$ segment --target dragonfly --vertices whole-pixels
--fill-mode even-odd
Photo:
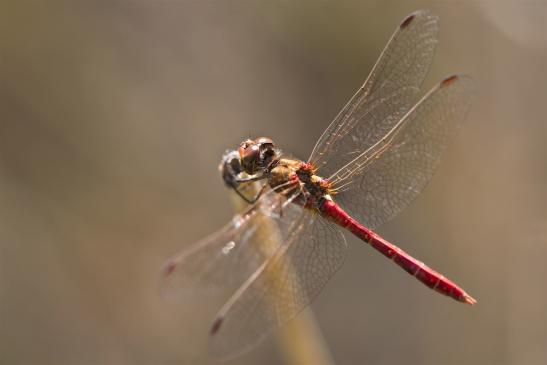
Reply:
[[[191,295],[196,287],[212,291],[229,288],[233,293],[215,317],[210,330],[210,345],[213,355],[226,359],[250,350],[276,328],[291,320],[315,298],[341,266],[346,255],[347,245],[343,231],[349,232],[381,253],[428,287],[457,301],[473,305],[477,301],[455,283],[380,236],[373,230],[393,218],[409,205],[426,186],[440,162],[440,156],[463,122],[472,101],[473,81],[469,76],[456,74],[447,77],[422,96],[420,88],[432,61],[438,33],[438,17],[427,10],[411,13],[399,25],[364,83],[319,138],[309,158],[304,161],[284,155],[271,138],[263,137],[245,140],[237,149],[227,151],[219,166],[225,183],[244,200],[249,203],[248,207],[217,232],[185,248],[167,260],[162,270],[162,282],[165,295]]]

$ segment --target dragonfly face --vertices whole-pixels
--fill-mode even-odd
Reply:
[[[267,169],[272,161],[278,157],[279,152],[275,147],[275,143],[269,138],[265,137],[261,137],[254,140],[247,140],[241,143],[239,149],[241,164],[243,171],[250,175],[254,175]]]

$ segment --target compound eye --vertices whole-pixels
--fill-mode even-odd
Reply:
[[[260,149],[258,145],[253,145],[243,149],[243,155],[241,156],[242,160],[249,162],[255,161],[259,159],[260,155]]]
[[[246,172],[250,174],[254,174],[258,165],[258,161],[260,157],[260,149],[258,145],[254,144],[246,147],[240,147],[239,152],[242,166]]]
[[[274,144],[273,140],[267,137],[259,137],[261,138],[257,138],[254,142],[259,145],[274,145]]]
[[[247,140],[243,142],[242,141],[238,150],[241,159],[243,159],[246,153],[248,153],[247,150],[251,150],[252,145],[253,146],[256,146],[255,142],[251,140]]]
[[[255,141],[249,139],[247,140],[246,140],[240,143],[240,150],[241,148],[245,149],[252,145],[256,144]]]

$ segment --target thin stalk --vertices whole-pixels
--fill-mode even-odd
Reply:
[[[334,365],[327,346],[313,312],[312,308],[307,308],[294,319],[280,329],[277,334],[277,342],[280,350],[288,365]],[[235,192],[230,191],[230,199],[236,212],[241,212],[247,207],[247,203],[242,200]],[[275,228],[265,223],[261,228],[262,234],[270,236],[275,236],[277,232],[267,232]]]

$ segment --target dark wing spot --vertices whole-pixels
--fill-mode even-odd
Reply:
[[[175,271],[176,265],[175,263],[171,262],[169,262],[165,267],[164,272],[166,277],[170,275]]]
[[[453,75],[451,76],[446,78],[441,82],[440,86],[441,88],[444,87],[448,86],[453,83],[460,78],[459,77],[458,75]]]
[[[211,328],[210,335],[213,336],[218,333],[218,332],[220,329],[223,322],[223,318],[221,317],[217,318],[216,318]]]
[[[403,29],[407,27],[414,19],[415,18],[415,14],[411,14],[401,23],[400,28]]]

